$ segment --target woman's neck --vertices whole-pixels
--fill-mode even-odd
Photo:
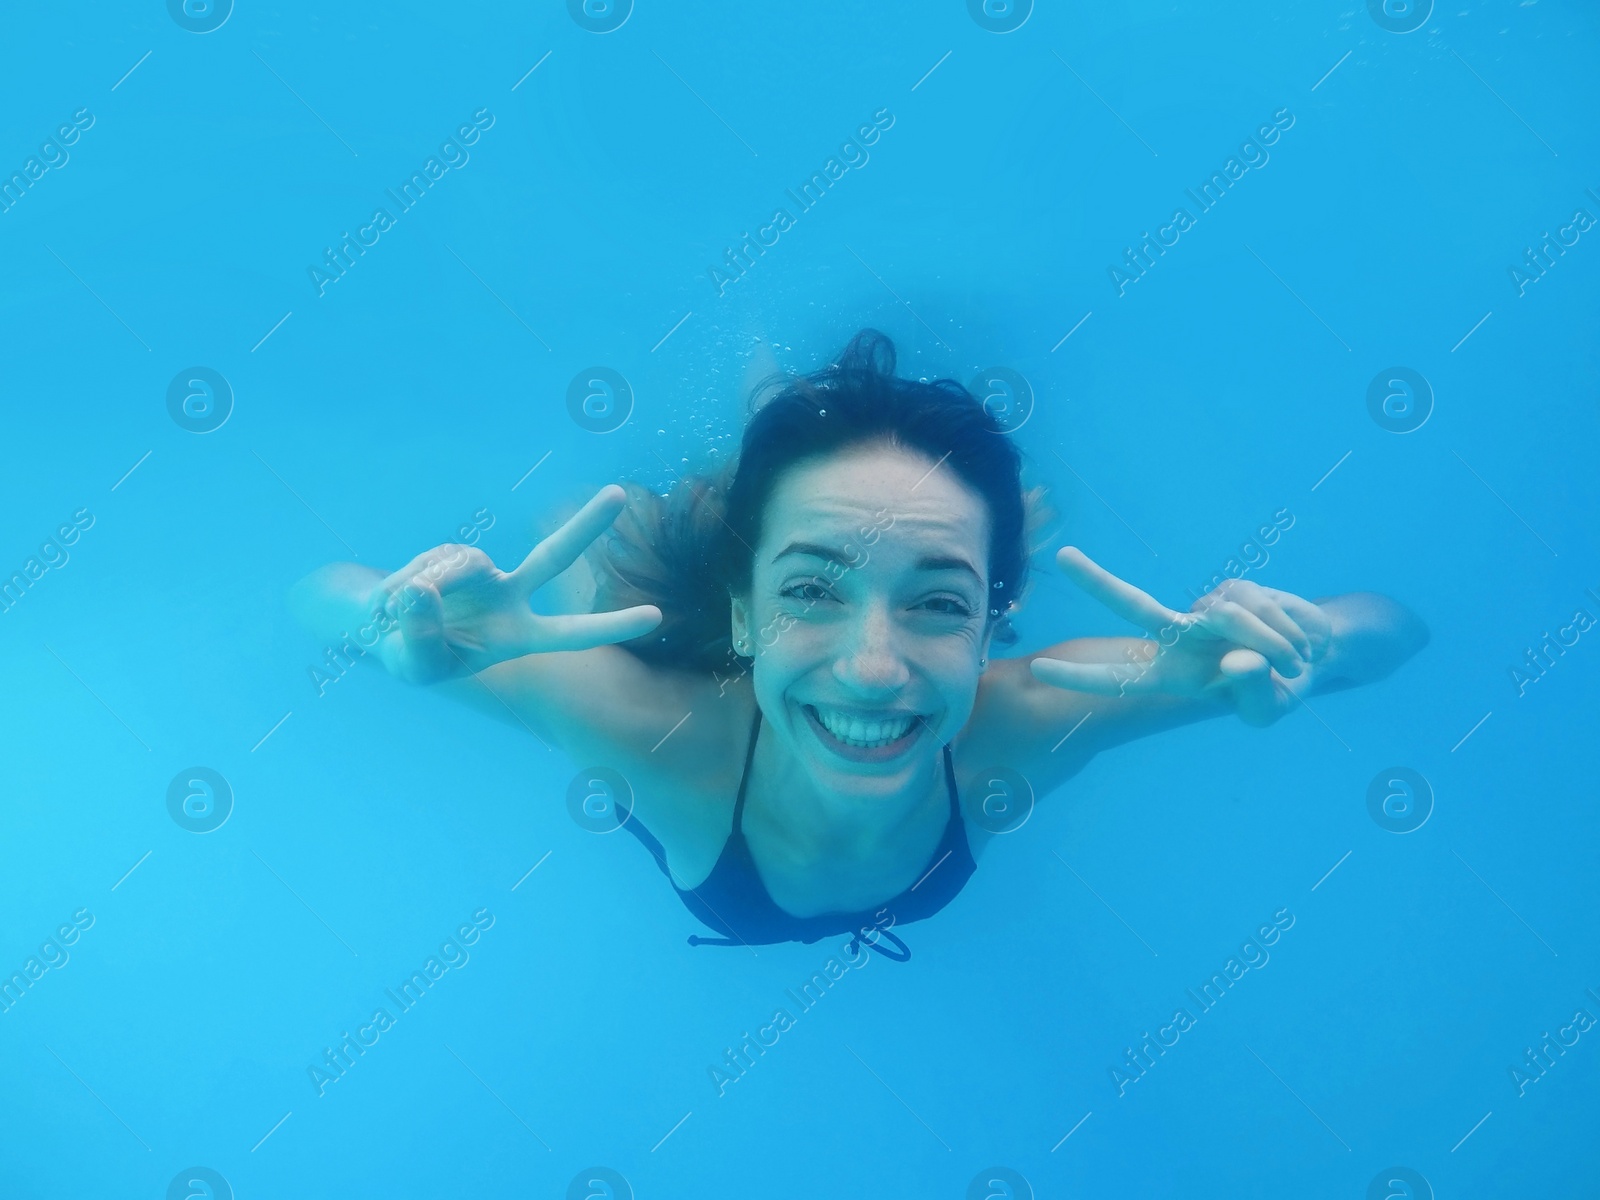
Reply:
[[[789,863],[798,866],[826,863],[845,870],[858,866],[876,868],[910,854],[921,862],[936,839],[924,848],[925,829],[943,830],[948,809],[942,755],[936,752],[918,774],[909,794],[863,801],[859,796],[821,789],[796,760],[792,750],[766,728],[758,738],[746,791],[743,826],[748,835],[753,825],[763,846],[778,848]]]

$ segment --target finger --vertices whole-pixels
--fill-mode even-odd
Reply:
[[[540,651],[557,650],[580,650],[629,640],[649,632],[659,624],[662,618],[661,610],[656,605],[641,605],[611,612],[544,617],[538,618]]]
[[[366,612],[368,616],[387,611],[388,602],[394,590],[390,585],[391,576],[384,579],[374,586],[368,596],[366,604]]]
[[[1199,617],[1203,627],[1245,649],[1257,652],[1286,678],[1298,677],[1303,671],[1303,661],[1286,638],[1268,625],[1259,617],[1230,600],[1223,600],[1207,608]]]
[[[1296,622],[1307,635],[1311,643],[1314,657],[1320,657],[1332,636],[1332,622],[1325,610],[1311,601],[1289,592],[1268,588],[1261,588],[1263,592],[1281,606]]]
[[[1283,712],[1270,666],[1265,658],[1252,650],[1234,649],[1224,655],[1219,665],[1222,672],[1228,680],[1236,711],[1247,724],[1258,726],[1271,725]]]
[[[1168,608],[1140,589],[1122,580],[1092,561],[1075,547],[1067,546],[1058,551],[1057,563],[1076,585],[1114,612],[1151,633],[1159,634],[1173,623],[1185,628],[1193,619]]]
[[[615,521],[626,505],[626,493],[619,485],[611,484],[604,487],[571,518],[551,535],[539,542],[510,574],[513,579],[530,593],[564,570]]]
[[[387,576],[373,591],[374,597],[381,596],[385,601],[398,591],[418,579],[434,584],[465,563],[468,557],[467,547],[453,544],[443,544],[417,555],[403,567]]]
[[[1257,617],[1289,642],[1302,660],[1310,661],[1312,654],[1311,640],[1303,628],[1266,589],[1252,583],[1237,583],[1226,591],[1226,598]]]
[[[458,673],[462,667],[445,638],[443,607],[439,593],[432,585],[425,583],[411,585],[391,596],[388,606],[398,621],[401,644],[400,660],[407,679],[414,682],[423,682],[447,677]]]
[[[1040,656],[1030,660],[1030,668],[1035,677],[1048,684],[1066,690],[1105,695],[1120,695],[1129,692],[1151,690],[1155,681],[1148,678],[1148,663],[1083,663]]]

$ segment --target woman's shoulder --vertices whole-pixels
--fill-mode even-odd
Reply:
[[[1028,655],[994,661],[981,678],[973,712],[951,743],[953,775],[957,783],[968,840],[975,858],[997,835],[1017,831],[1032,818],[1035,807],[1081,772],[1101,749],[1104,738],[1096,724],[1108,698],[1041,685],[1031,674]]]
[[[649,752],[652,757],[660,754],[663,779],[675,782],[687,793],[696,793],[732,804],[741,773],[757,703],[748,678],[730,680],[685,671],[677,693],[683,700],[681,713],[663,713],[672,722]]]
[[[747,680],[730,682],[709,677],[680,679],[681,712],[662,712],[659,740],[641,754],[631,755],[631,770],[622,771],[633,791],[637,816],[662,845],[680,887],[695,884],[707,877],[731,831],[732,816],[757,700]]]
[[[965,726],[951,739],[951,763],[969,844],[975,859],[998,833],[1014,831],[1030,818],[1035,805],[1083,766],[1089,755],[1080,752],[1090,742],[1088,737],[1072,738],[1076,725],[1070,714],[1046,728],[1035,716],[1024,696],[1032,681],[1025,658],[997,660],[981,678],[974,706]]]

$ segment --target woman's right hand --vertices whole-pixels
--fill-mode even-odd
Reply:
[[[663,617],[656,605],[640,605],[612,612],[555,616],[539,616],[529,607],[532,593],[566,568],[613,523],[626,505],[626,492],[613,483],[601,489],[574,517],[538,544],[514,570],[502,573],[482,550],[460,545],[443,545],[425,553],[384,579],[370,594],[369,609],[387,614],[375,653],[392,675],[412,683],[430,683],[477,672],[508,659],[545,651],[580,650],[632,639],[653,629]]]

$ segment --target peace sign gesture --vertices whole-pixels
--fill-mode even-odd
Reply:
[[[1316,663],[1324,657],[1332,640],[1332,624],[1326,611],[1300,597],[1248,581],[1231,578],[1196,602],[1189,613],[1179,613],[1101,567],[1073,546],[1060,549],[1056,563],[1081,589],[1121,616],[1146,630],[1155,640],[1136,643],[1123,662],[1075,662],[1038,656],[1030,661],[1033,674],[1041,681],[1064,689],[1099,694],[1157,693],[1195,698],[1224,698],[1231,702],[1242,719],[1253,725],[1268,725],[1294,706],[1296,697],[1309,690]]]
[[[539,616],[529,607],[532,593],[566,568],[613,523],[627,503],[623,488],[608,484],[558,530],[537,544],[515,570],[502,573],[483,551],[461,545],[443,545],[420,555],[376,585],[369,598],[369,611],[380,611],[378,657],[392,674],[409,682],[432,682],[485,669],[501,661],[536,652],[585,649],[627,640],[649,631],[660,622],[662,614],[654,605],[640,605],[613,612],[552,616]]]

